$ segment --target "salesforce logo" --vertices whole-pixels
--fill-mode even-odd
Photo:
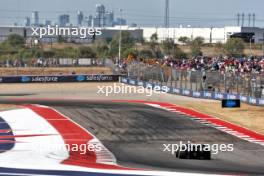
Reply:
[[[21,79],[22,82],[29,82],[31,80],[30,77],[26,76],[22,76]]]
[[[81,81],[80,82],[85,80],[86,78],[86,77],[82,75],[79,75],[76,77],[77,81]]]
[[[235,107],[236,106],[236,102],[234,101],[227,101],[226,104],[227,107]]]

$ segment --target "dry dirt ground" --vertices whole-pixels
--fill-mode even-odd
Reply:
[[[112,74],[112,72],[110,68],[102,67],[63,67],[45,68],[28,67],[26,68],[0,68],[0,75],[51,75],[70,74],[74,73],[79,74]]]
[[[5,111],[15,109],[21,108],[19,106],[6,104],[0,104],[0,111]]]
[[[222,109],[220,101],[210,100],[206,100],[198,99],[187,97],[174,95],[163,93],[155,93],[151,96],[147,96],[147,94],[132,93],[124,94],[116,94],[112,93],[107,96],[102,93],[98,93],[99,87],[106,86],[114,86],[114,83],[72,83],[54,84],[0,84],[0,97],[19,98],[44,98],[67,99],[78,99],[101,100],[145,100],[152,101],[169,102],[178,105],[196,110],[225,120],[239,125],[250,129],[260,133],[264,134],[264,106],[260,107],[243,104],[240,109]],[[5,105],[1,105],[1,107],[5,108]],[[8,97],[4,95],[9,94]],[[121,85],[120,83],[115,85]]]

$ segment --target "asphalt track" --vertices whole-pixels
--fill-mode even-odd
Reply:
[[[264,147],[260,145],[248,142],[236,137],[200,123],[184,116],[180,114],[170,112],[141,104],[110,102],[112,101],[69,101],[63,100],[59,101],[43,100],[31,100],[24,101],[6,100],[2,99],[0,103],[25,104],[38,104],[50,106],[67,116],[94,134],[116,157],[119,164],[125,166],[148,169],[172,171],[178,171],[210,173],[264,175]],[[163,144],[170,144],[177,143],[180,141],[192,141],[198,143],[221,144],[234,144],[234,151],[230,152],[221,152],[212,156],[212,160],[208,161],[196,160],[181,160],[177,159],[168,152],[163,152]]]

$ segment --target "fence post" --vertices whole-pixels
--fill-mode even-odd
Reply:
[[[227,87],[226,82],[226,73],[224,73],[224,91],[226,94],[227,90],[227,88],[226,85]]]

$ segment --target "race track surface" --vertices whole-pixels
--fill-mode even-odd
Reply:
[[[46,101],[38,100],[14,102],[14,101],[1,100],[0,103],[10,103],[14,104],[19,103],[37,104],[46,105],[54,108],[63,114],[67,116],[95,135],[116,157],[119,164],[124,166],[148,169],[172,171],[182,171],[208,173],[241,174],[255,174],[264,175],[264,147],[260,145],[248,142],[236,137],[200,123],[182,115],[164,110],[141,104],[125,103],[120,103],[108,101]],[[163,144],[172,144],[177,143],[180,141],[192,141],[197,143],[220,144],[234,144],[234,152],[221,152],[212,156],[212,160],[208,161],[196,160],[181,160],[167,152],[163,152]]]

